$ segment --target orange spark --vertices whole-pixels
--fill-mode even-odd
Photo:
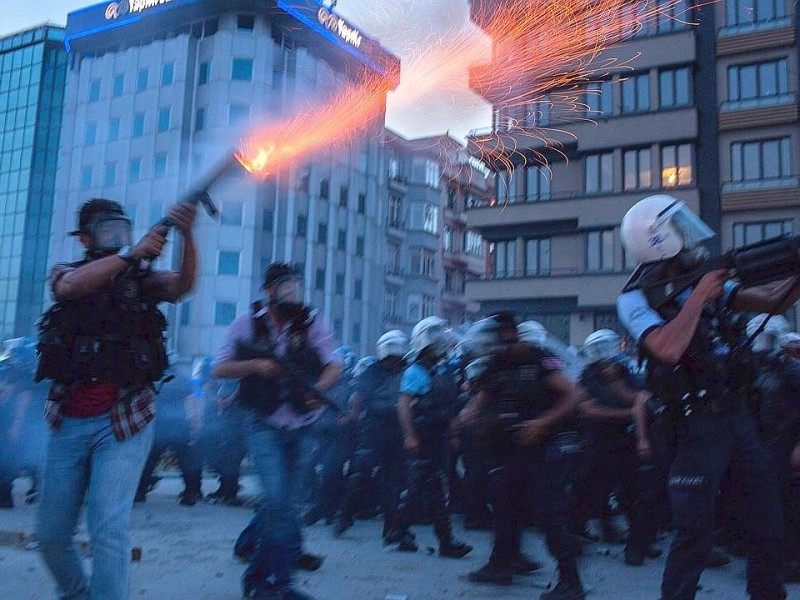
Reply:
[[[600,92],[587,90],[587,84],[611,71],[627,67],[608,55],[608,49],[633,35],[649,22],[657,18],[681,18],[683,9],[681,0],[483,0],[473,0],[473,19],[492,39],[492,58],[486,62],[487,43],[473,26],[466,27],[447,38],[432,41],[403,63],[401,86],[388,96],[391,109],[412,106],[431,92],[447,92],[457,88],[469,76],[470,87],[491,99],[493,106],[506,114],[517,111],[502,127],[506,130],[518,130],[541,141],[544,147],[558,149],[558,143],[550,139],[553,131],[539,125],[542,111],[558,109],[561,117],[572,115],[574,119],[586,119],[586,94]],[[346,143],[375,125],[385,112],[390,85],[379,75],[365,69],[356,82],[346,86],[329,102],[309,106],[286,121],[265,126],[245,142],[237,157],[250,172],[263,174],[273,172],[303,156]],[[505,147],[496,135],[475,136],[472,140],[486,158],[504,162],[510,171],[520,160],[519,149]],[[536,162],[546,164],[544,153],[533,156]]]

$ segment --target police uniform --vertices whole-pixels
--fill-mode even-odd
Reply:
[[[724,322],[717,311],[705,309],[687,350],[676,365],[665,365],[646,353],[645,338],[652,330],[665,324],[677,314],[691,293],[689,288],[655,311],[644,291],[629,285],[616,301],[619,317],[633,339],[643,348],[648,360],[648,387],[675,412],[676,438],[675,457],[670,468],[668,487],[676,530],[664,571],[661,589],[663,600],[690,600],[695,598],[698,582],[712,548],[713,506],[724,475],[729,469],[742,497],[744,525],[750,534],[750,553],[748,559],[748,591],[752,600],[779,600],[785,598],[781,544],[783,521],[774,478],[768,469],[765,454],[753,421],[746,408],[745,388],[741,380],[742,370],[728,363],[732,348],[725,341]],[[730,306],[736,289],[729,281],[718,304],[723,307]]]

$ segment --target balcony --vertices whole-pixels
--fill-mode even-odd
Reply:
[[[799,118],[798,103],[796,94],[782,94],[770,97],[726,102],[722,103],[719,118],[719,131],[726,131],[796,123]]]
[[[795,40],[795,30],[791,19],[787,17],[773,20],[741,25],[723,27],[719,29],[716,50],[717,56],[726,56],[736,54],[744,54],[755,51],[778,47],[791,46]]]
[[[386,228],[387,234],[396,238],[403,239],[406,237],[406,221],[401,219],[388,219],[386,223]]]
[[[406,281],[404,270],[398,266],[390,265],[386,265],[386,284],[395,286],[399,287],[404,285]]]
[[[762,210],[795,207],[800,207],[800,178],[793,176],[781,178],[743,182],[727,182],[722,185],[721,206],[722,212]]]
[[[551,299],[555,300],[566,297],[577,298],[577,306],[589,307],[613,305],[631,273],[585,273],[576,268],[551,271],[549,275],[475,280],[466,282],[466,297],[477,302],[504,300]]]

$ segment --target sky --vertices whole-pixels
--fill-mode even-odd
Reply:
[[[339,0],[335,10],[401,58],[408,57],[433,40],[470,26],[468,0],[437,0],[433,2],[422,0]],[[402,135],[410,138],[441,134],[447,132],[461,141],[471,130],[490,128],[490,107],[468,89],[466,72],[464,78],[445,93],[430,93],[411,106],[393,109],[390,95],[386,125]],[[62,26],[66,24],[67,13],[98,3],[92,0],[0,0],[0,36],[47,22]],[[401,85],[414,85],[405,79],[401,79]],[[489,55],[487,40],[487,60]]]

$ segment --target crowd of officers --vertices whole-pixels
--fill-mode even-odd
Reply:
[[[301,518],[307,527],[323,520],[337,537],[344,536],[356,518],[383,516],[382,543],[406,552],[417,552],[413,524],[432,523],[440,556],[460,558],[473,549],[454,535],[451,515],[463,515],[463,528],[494,531],[493,550],[482,568],[469,574],[471,582],[511,585],[514,576],[535,571],[542,565],[523,551],[522,534],[527,526],[539,527],[559,568],[559,584],[541,596],[545,600],[584,598],[576,558],[589,542],[625,543],[624,561],[634,567],[660,555],[658,533],[670,525],[667,479],[672,450],[667,432],[669,416],[646,389],[639,361],[624,353],[618,333],[605,329],[590,334],[579,352],[581,369],[567,368],[568,355],[553,352],[552,338],[538,322],[518,322],[511,313],[497,313],[474,324],[462,339],[456,339],[444,320],[430,316],[415,325],[410,340],[401,330],[388,331],[378,340],[374,355],[359,360],[347,346],[336,349],[343,366],[338,384],[328,392],[335,407],[311,425],[317,442]],[[219,488],[204,498],[209,502],[238,506],[240,469],[246,450],[241,433],[248,408],[238,403],[235,381],[212,378],[213,358],[196,360],[190,373],[175,368],[160,389],[155,439],[135,500],[142,503],[159,478],[153,472],[170,447],[184,478],[179,504],[190,506],[204,499],[200,486],[205,465],[219,476]],[[793,469],[800,467],[800,338],[782,316],[774,316],[762,327],[753,344],[750,407],[779,483],[784,510],[785,551],[790,579],[800,580],[800,480]],[[22,342],[4,355],[0,369],[0,507],[12,508],[11,483],[22,473],[28,473],[34,482],[25,499],[33,503],[48,429],[41,418],[46,390],[31,381],[36,362],[32,342]],[[747,554],[747,542],[736,520],[740,489],[723,485],[717,500],[716,543],[734,554]],[[752,335],[767,317],[752,318],[741,335]],[[727,557],[718,549],[711,559],[723,565]],[[626,516],[627,532],[621,528],[619,514]]]

